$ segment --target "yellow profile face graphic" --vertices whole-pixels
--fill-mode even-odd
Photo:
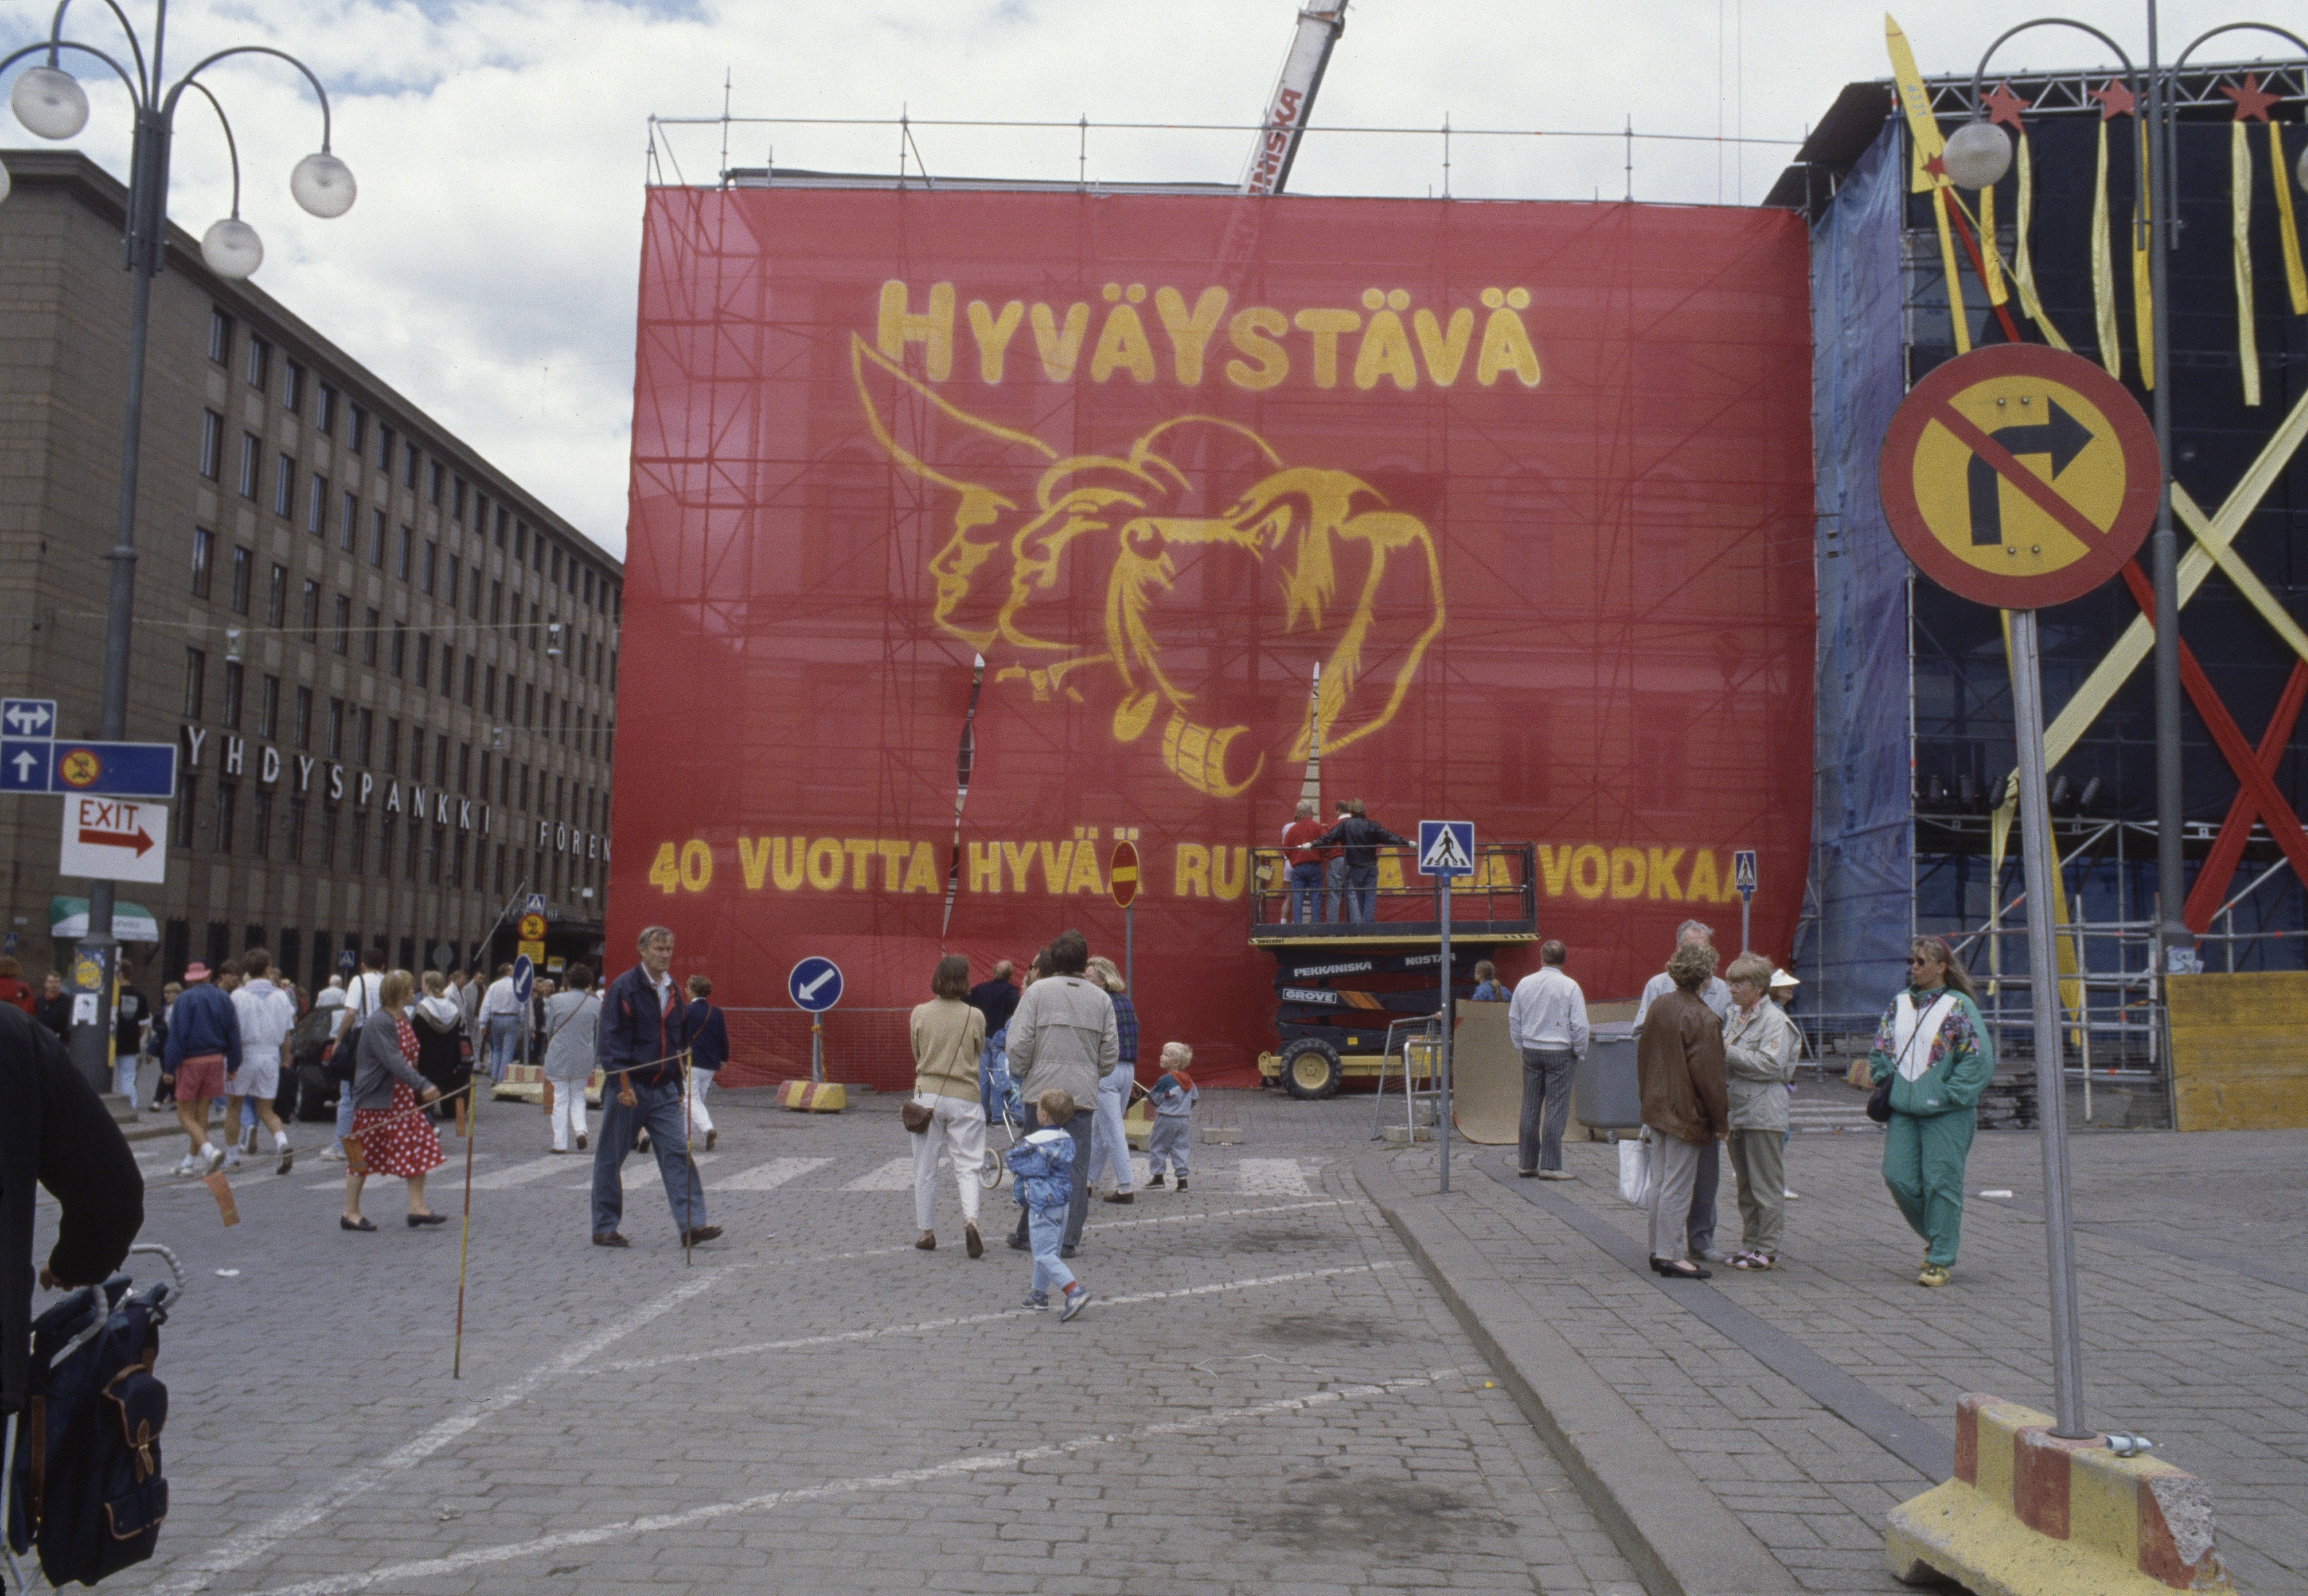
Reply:
[[[1324,753],[1350,745],[1392,721],[1445,617],[1439,561],[1429,528],[1352,471],[1287,463],[1253,431],[1224,418],[1186,414],[1156,425],[1117,453],[1066,457],[1032,435],[964,413],[856,336],[852,369],[869,426],[895,462],[952,494],[952,536],[929,562],[935,622],[986,656],[997,682],[1025,681],[1036,703],[1113,701],[1112,733],[1117,743],[1138,744],[1156,731],[1163,767],[1195,791],[1223,798],[1244,793],[1274,759],[1303,762],[1315,729]],[[1212,659],[1245,640],[1215,636],[1214,614],[1236,612],[1247,583],[1270,622],[1260,639],[1320,660],[1322,676],[1310,725],[1302,689],[1288,719],[1216,714]],[[984,481],[994,471],[1018,481],[1021,469],[1036,479],[1028,502]],[[938,449],[908,447],[900,433],[939,437]]]

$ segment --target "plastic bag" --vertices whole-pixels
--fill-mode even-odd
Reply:
[[[1621,1140],[1617,1145],[1619,1159],[1619,1194],[1624,1201],[1636,1207],[1648,1209],[1650,1205],[1653,1180],[1652,1150],[1647,1131],[1642,1137],[1633,1140]]]

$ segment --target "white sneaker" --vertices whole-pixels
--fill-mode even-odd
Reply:
[[[240,1135],[237,1148],[237,1153],[245,1154],[254,1153],[257,1127],[250,1126],[243,1128]]]
[[[1799,1197],[1801,1194],[1797,1193],[1791,1188],[1783,1188],[1783,1199],[1795,1199]]]
[[[229,1171],[240,1171],[244,1166],[243,1154],[237,1147],[227,1150],[223,1155],[223,1167]]]
[[[204,1145],[202,1156],[205,1172],[213,1173],[219,1171],[225,1163],[228,1155],[224,1150],[216,1146],[212,1142]]]
[[[199,1171],[199,1162],[196,1154],[187,1154],[177,1165],[174,1172],[178,1176],[188,1177],[196,1175]]]
[[[341,1145],[333,1143],[320,1153],[317,1156],[323,1161],[341,1162],[345,1155]]]

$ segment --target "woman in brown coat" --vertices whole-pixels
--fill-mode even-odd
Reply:
[[[1725,1135],[1728,1122],[1727,1073],[1721,1022],[1698,994],[1714,974],[1718,957],[1711,946],[1687,944],[1679,948],[1666,968],[1676,990],[1653,1003],[1639,1038],[1638,1066],[1642,1121],[1653,1151],[1649,1253],[1654,1272],[1673,1278],[1708,1279],[1710,1272],[1684,1257],[1685,1229],[1702,1148]]]

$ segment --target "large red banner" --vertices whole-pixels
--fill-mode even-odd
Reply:
[[[1806,245],[1797,217],[1758,210],[953,191],[657,188],[649,198],[642,279],[610,905],[612,968],[645,922],[677,931],[677,973],[704,968],[730,1005],[782,1007],[789,966],[814,953],[844,966],[847,1008],[919,1002],[943,942],[983,969],[1074,924],[1120,963],[1124,924],[1105,878],[1114,842],[1133,840],[1144,864],[1134,931],[1137,1000],[1149,1041],[1187,1039],[1205,1067],[1245,1063],[1271,1043],[1274,962],[1247,944],[1253,847],[1273,845],[1291,815],[1318,731],[1322,787],[1408,836],[1422,817],[1472,819],[1483,842],[1534,842],[1540,931],[1563,938],[1590,1000],[1632,996],[1690,914],[1736,928],[1734,850],[1758,852],[1755,945],[1784,959],[1798,917],[1811,821],[1813,586]],[[949,926],[958,761],[979,656],[972,767]]]

